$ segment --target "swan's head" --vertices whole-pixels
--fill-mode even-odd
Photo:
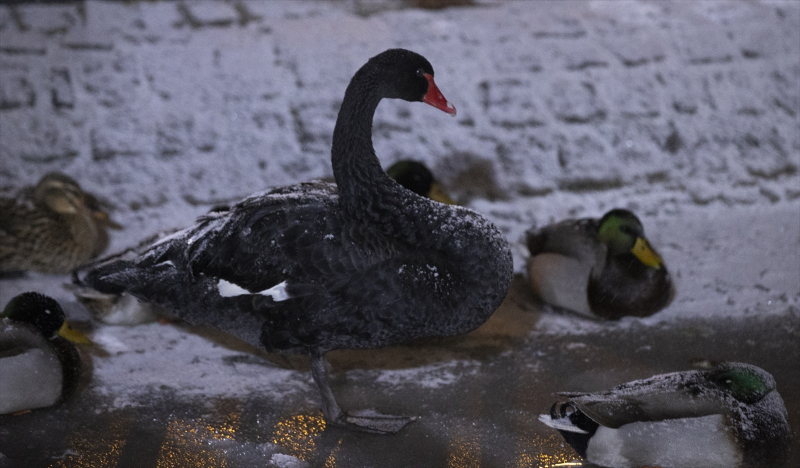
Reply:
[[[432,65],[425,58],[418,54],[404,49],[390,49],[370,59],[368,64],[379,70],[383,87],[383,97],[390,98],[397,98],[409,101],[422,101],[453,116],[457,113],[455,107],[449,103],[439,90],[434,81],[434,73]]]
[[[663,264],[661,257],[651,248],[644,234],[644,228],[636,215],[628,210],[620,209],[614,209],[605,214],[600,221],[598,234],[600,241],[604,243],[612,255],[631,253],[645,265],[649,267],[659,269]]]

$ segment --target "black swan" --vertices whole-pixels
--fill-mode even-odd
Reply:
[[[188,322],[217,328],[270,351],[290,354],[309,353],[313,376],[321,394],[323,415],[330,424],[378,433],[395,433],[414,418],[387,415],[355,416],[341,411],[328,385],[324,356],[330,350],[345,348],[376,348],[424,337],[463,334],[483,324],[504,299],[512,277],[512,259],[507,241],[494,225],[470,209],[434,202],[405,189],[384,173],[374,152],[371,137],[373,115],[382,97],[424,102],[453,115],[456,109],[443,97],[434,83],[432,66],[424,57],[403,49],[391,49],[371,58],[353,77],[345,93],[333,134],[332,163],[336,184],[312,182],[280,188],[251,196],[232,206],[200,217],[195,225],[159,241],[131,259],[117,258],[97,263],[76,280],[105,293],[127,292],[145,301],[157,303]]]

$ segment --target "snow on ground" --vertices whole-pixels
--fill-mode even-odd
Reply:
[[[417,103],[383,101],[374,120],[374,145],[384,167],[404,157],[424,161],[458,200],[494,220],[512,243],[516,271],[522,273],[527,252],[522,241],[525,230],[569,217],[599,216],[612,207],[627,207],[640,215],[652,244],[660,251],[676,281],[678,296],[670,307],[652,317],[608,323],[590,321],[544,307],[530,333],[549,335],[588,333],[637,326],[674,326],[688,319],[746,319],[762,316],[782,317],[797,325],[800,297],[800,4],[789,1],[735,2],[711,1],[685,2],[603,1],[478,2],[479,6],[433,11],[403,8],[403,1],[227,2],[89,2],[79,4],[0,6],[0,190],[9,191],[56,170],[69,174],[106,203],[125,230],[112,232],[111,251],[122,249],[159,230],[184,227],[215,204],[233,201],[265,188],[331,176],[329,150],[338,107],[350,76],[370,57],[390,47],[405,47],[425,55],[434,66],[438,87],[459,112],[456,119]],[[265,366],[241,352],[179,327],[154,324],[130,328],[95,325],[92,337],[104,353],[94,354],[94,392],[114,396],[113,406],[135,405],[136,397],[166,386],[186,397],[236,395],[257,391],[273,397],[302,388],[315,400],[309,374]],[[456,360],[413,368],[374,371],[370,378],[385,386],[447,387],[482,369],[480,362]],[[31,274],[24,278],[0,281],[0,304],[24,290],[38,290],[61,300],[71,317],[86,320],[89,316],[61,286],[67,277]]]
[[[265,363],[249,355],[234,351],[177,327],[161,325],[157,323],[132,327],[112,326],[100,327],[92,336],[93,342],[110,354],[105,358],[94,358],[94,384],[101,395],[111,397],[113,407],[120,407],[139,404],[136,396],[165,390],[172,391],[188,398],[216,395],[225,395],[232,398],[243,397],[253,392],[275,399],[286,392],[309,386],[310,376],[269,366],[269,379],[264,378]]]

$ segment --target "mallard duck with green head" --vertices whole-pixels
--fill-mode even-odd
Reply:
[[[24,410],[50,406],[65,400],[75,393],[81,373],[81,363],[79,354],[73,343],[88,344],[92,343],[84,335],[72,329],[66,321],[63,310],[57,301],[45,295],[33,292],[27,292],[13,298],[6,306],[0,318],[0,415]]]
[[[577,312],[585,316],[617,319],[626,316],[647,317],[667,306],[674,295],[674,287],[667,269],[661,257],[650,245],[644,234],[642,223],[632,212],[622,209],[612,209],[601,218],[569,219],[527,233],[527,244],[530,254],[527,269],[530,282],[537,295],[550,304]]]
[[[629,382],[606,391],[594,393],[559,393],[570,401],[553,404],[549,414],[539,416],[539,421],[558,430],[569,444],[587,461],[604,467],[637,468],[644,466],[657,466],[675,468],[769,468],[784,466],[789,453],[791,433],[787,411],[772,376],[761,368],[748,364],[731,362],[721,364],[707,371],[689,371],[658,375],[648,379]]]
[[[15,198],[0,198],[0,274],[30,270],[42,272],[63,274],[97,256],[105,250],[109,241],[106,229],[121,229],[101,207],[96,197],[83,191],[75,180],[61,173],[51,173],[44,176],[36,186],[23,189]]]

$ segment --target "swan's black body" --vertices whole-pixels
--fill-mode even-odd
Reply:
[[[216,327],[274,352],[311,354],[327,418],[336,424],[338,407],[325,408],[327,386],[321,360],[326,351],[342,348],[375,348],[427,336],[446,336],[468,332],[483,323],[503,300],[511,279],[512,261],[507,242],[492,224],[468,209],[436,203],[406,190],[384,173],[371,145],[371,123],[377,104],[384,96],[428,103],[433,90],[432,69],[426,59],[412,52],[396,49],[377,55],[356,73],[346,92],[333,135],[332,163],[337,185],[319,182],[288,186],[252,196],[225,210],[216,211],[200,218],[195,226],[163,239],[132,259],[118,259],[92,267],[83,282],[103,292],[128,292],[146,301],[158,303],[190,323]],[[442,98],[432,105],[448,112],[451,106]],[[369,426],[376,432],[392,432]]]

